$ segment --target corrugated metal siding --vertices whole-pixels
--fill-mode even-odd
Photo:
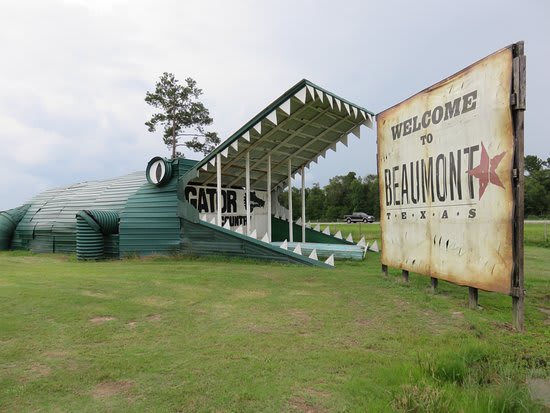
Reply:
[[[297,263],[330,267],[321,261],[314,261],[304,256],[300,256],[279,248],[267,243],[262,242],[214,225],[203,222],[194,223],[186,219],[182,218],[181,223],[182,228],[181,233],[181,249],[183,253],[205,256],[212,255],[218,255],[233,256],[291,263]]]
[[[147,181],[143,172],[136,172],[125,176],[108,180],[79,183],[68,187],[49,190],[38,195],[29,202],[31,206],[17,227],[12,244],[13,249],[30,249],[36,252],[74,252],[76,248],[76,220],[75,216],[78,211],[85,209],[121,211],[126,204],[128,197],[134,193]]]
[[[132,196],[128,200],[126,207],[121,213],[119,243],[120,255],[124,256],[136,254],[141,255],[158,253],[167,254],[180,251],[180,220],[177,213],[178,209],[178,196],[177,192],[179,177],[187,172],[197,161],[179,159],[174,166],[174,178],[164,186],[158,187],[147,182]]]
[[[113,234],[109,235],[103,235],[104,253],[104,258],[115,259],[119,258],[119,234]]]
[[[346,244],[355,245],[343,239],[337,238],[309,228],[306,228],[306,241],[314,243],[337,244]],[[289,239],[288,221],[286,221],[273,217],[272,218],[272,241],[283,241]],[[293,236],[295,241],[301,241],[302,235],[302,227],[293,223]]]

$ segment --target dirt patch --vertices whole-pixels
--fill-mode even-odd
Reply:
[[[66,358],[68,355],[69,357],[69,352],[63,351],[48,351],[43,353],[43,356],[51,358]]]
[[[264,298],[267,296],[267,292],[262,290],[238,290],[234,292],[233,296],[240,299],[259,298]]]
[[[307,324],[311,322],[311,316],[304,311],[299,309],[291,309],[287,311],[287,313],[293,320],[293,324],[298,325],[303,325]]]
[[[30,373],[36,378],[46,377],[50,375],[51,373],[51,368],[45,365],[37,363],[35,363],[31,366],[30,371]]]
[[[546,408],[550,408],[550,379],[528,379],[527,384],[532,398],[538,401],[543,404]]]
[[[327,410],[317,405],[312,402],[307,400],[302,396],[293,396],[288,403],[290,410],[294,412],[309,413],[323,413],[327,411]]]
[[[97,292],[86,290],[85,290],[81,292],[81,295],[89,297],[107,299],[112,299],[113,297],[114,296],[105,293]]]
[[[354,320],[354,321],[357,327],[365,328],[367,327],[371,327],[375,324],[374,320],[370,320],[365,318],[358,318]]]
[[[29,367],[25,369],[24,375],[18,379],[22,383],[26,383],[30,382],[46,377],[50,375],[52,370],[49,366],[43,364],[37,363],[32,363]]]
[[[131,329],[137,328],[136,327],[138,323],[136,321],[132,321],[125,324]]]
[[[110,321],[116,320],[116,318],[111,316],[98,316],[100,317],[95,317],[90,319],[89,321],[93,324],[101,324]]]
[[[261,326],[255,325],[257,324],[253,324],[248,327],[249,331],[253,333],[262,334],[271,333],[272,331],[271,329]]]
[[[161,315],[155,314],[156,315],[151,315],[147,317],[146,318],[147,321],[152,322],[157,322],[161,320]]]
[[[297,290],[289,292],[290,295],[303,296],[310,296],[314,294],[310,291],[304,290]]]
[[[452,313],[452,317],[455,318],[464,318],[464,314],[463,312],[455,311],[453,312]]]
[[[99,399],[106,398],[122,394],[126,394],[128,391],[134,387],[134,383],[131,381],[110,381],[101,383],[95,386],[91,393],[94,398]]]

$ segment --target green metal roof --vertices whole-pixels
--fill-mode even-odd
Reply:
[[[140,171],[121,177],[106,180],[85,182],[65,187],[48,190],[38,195],[29,201],[30,206],[25,215],[17,227],[12,245],[16,248],[32,246],[32,242],[37,234],[65,234],[69,235],[66,246],[61,245],[61,249],[74,250],[74,236],[76,228],[76,212],[85,209],[120,211],[125,207],[128,197],[137,191],[140,186],[147,182],[144,173]]]
[[[217,148],[196,165],[198,176],[192,179],[193,183],[202,184],[214,184],[216,179],[215,159],[218,154],[222,154],[222,187],[245,187],[245,165],[246,153],[250,152],[251,178],[251,188],[266,188],[267,158],[271,153],[272,163],[272,186],[274,187],[285,182],[288,177],[288,159],[292,158],[292,171],[293,175],[303,167],[307,167],[330,149],[336,150],[336,143],[341,142],[346,145],[349,133],[359,137],[361,124],[372,128],[374,114],[366,109],[350,102],[318,86],[304,78],[273,102],[226,140]]]

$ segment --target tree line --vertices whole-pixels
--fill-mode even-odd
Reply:
[[[334,221],[342,219],[344,215],[356,211],[366,212],[378,218],[380,213],[378,181],[377,175],[368,175],[364,177],[357,176],[356,172],[350,172],[346,175],[336,176],[330,179],[328,184],[322,188],[317,182],[310,188],[305,188],[306,210],[307,221]],[[299,188],[293,188],[293,219],[297,220],[301,215],[301,196]],[[279,201],[283,206],[288,207],[288,190],[279,193]]]
[[[541,217],[550,218],[550,158],[543,160],[536,156],[528,154],[525,158],[525,190],[524,194],[525,204],[525,217]]]
[[[333,177],[326,186],[322,187],[317,183],[305,190],[306,206],[306,216],[308,221],[334,221],[342,219],[344,215],[357,211],[369,213],[379,219],[380,215],[378,179],[377,175],[358,176],[354,171],[347,174]],[[543,160],[533,155],[527,155],[525,159],[525,218],[550,218],[550,158]],[[299,188],[293,188],[293,219],[297,220],[301,215],[301,196]],[[288,190],[279,193],[279,201],[283,206],[288,207]]]

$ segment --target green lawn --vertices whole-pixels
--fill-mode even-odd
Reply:
[[[343,237],[346,238],[349,233],[351,233],[355,242],[358,242],[363,235],[367,243],[377,239],[380,244],[381,233],[379,224],[355,223],[351,224],[343,223],[335,223],[333,224],[321,224],[320,228],[323,230],[328,226],[330,228],[331,234],[335,234],[337,231],[341,231]],[[524,225],[524,230],[525,244],[531,246],[540,246],[550,248],[550,224],[542,222],[538,223],[529,222]]]
[[[443,282],[435,295],[428,290],[429,278],[412,273],[409,284],[404,284],[396,270],[387,279],[380,275],[379,255],[369,252],[366,262],[338,262],[334,270],[239,261],[155,258],[93,263],[79,263],[73,257],[10,252],[0,254],[0,412],[114,412],[261,411],[330,412],[337,411],[532,412],[545,411],[531,399],[526,382],[548,386],[550,374],[550,249],[526,247],[526,333],[519,334],[511,330],[511,297],[480,291],[480,310],[468,310],[467,289]]]

